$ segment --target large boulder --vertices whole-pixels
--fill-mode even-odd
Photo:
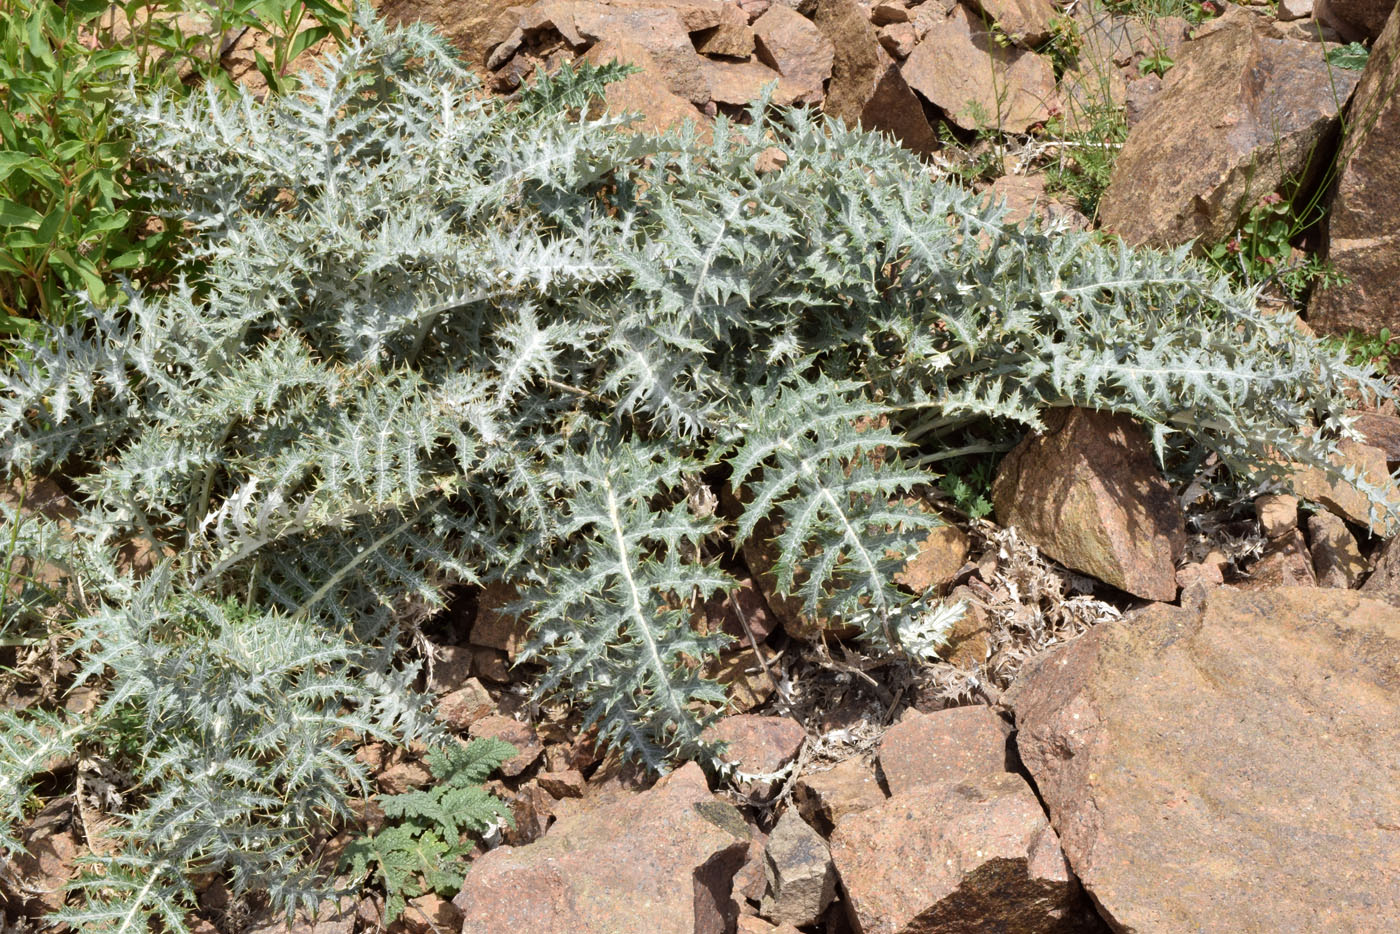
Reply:
[[[1375,40],[1381,35],[1396,5],[1395,0],[1314,0],[1311,13],[1322,23],[1333,28],[1347,41]]]
[[[1109,622],[1027,664],[1005,698],[1017,718],[1017,743],[1074,870],[1112,928],[1120,932],[1400,931],[1400,708],[1400,610],[1351,591],[1292,588],[1249,593],[1218,587],[1194,610],[1156,604],[1120,621]]]
[[[1056,84],[1050,60],[1028,51],[1000,46],[978,18],[961,6],[954,6],[948,15],[934,21],[901,68],[908,85],[941,110],[954,124],[969,130],[988,128],[1020,134],[1036,124],[1048,121],[1056,104]]]
[[[1400,158],[1400,93],[1400,16],[1393,16],[1372,50],[1346,118],[1347,129],[1338,157],[1340,164],[1327,221],[1327,258],[1335,269],[1349,278],[1349,283],[1315,291],[1308,312],[1308,324],[1321,331],[1339,332],[1354,328],[1373,333],[1384,326],[1400,331]]]
[[[1082,409],[1057,409],[1045,415],[1045,432],[1027,438],[1006,456],[999,468],[992,490],[996,519],[1003,526],[1016,526],[1028,540],[1053,559],[1129,593],[1153,600],[1172,600],[1176,597],[1175,564],[1185,545],[1184,513],[1170,487],[1162,476],[1144,431],[1128,417]]]
[[[922,155],[938,149],[937,137],[924,114],[922,104],[906,82],[896,62],[880,41],[879,35],[862,9],[852,0],[821,0],[816,10],[815,24],[832,44],[834,51],[832,70],[822,108],[826,114],[872,131],[889,133],[906,148]]]
[[[464,914],[462,931],[471,934],[517,934],[526,930],[540,934],[722,934],[733,927],[738,911],[731,892],[734,875],[744,863],[749,845],[749,830],[738,810],[711,795],[699,766],[691,763],[658,781],[652,789],[635,795],[619,794],[562,815],[542,839],[523,847],[500,846],[475,860],[454,903]]]
[[[1018,775],[994,772],[972,780],[927,785],[889,799],[882,805],[843,817],[832,837],[832,855],[847,897],[846,906],[852,928],[859,934],[949,934],[969,932],[1032,934],[1068,934],[1091,931],[1080,912],[1080,893],[1033,789]]]
[[[893,796],[925,785],[980,777],[984,774],[1007,771],[1010,725],[989,707],[977,705],[926,713],[910,713],[886,731],[879,746],[878,762],[887,787]]]
[[[1323,43],[1274,38],[1259,25],[1259,17],[1237,7],[1208,36],[1186,44],[1178,63],[1168,71],[1161,89],[1126,139],[1100,204],[1100,221],[1132,245],[1174,246],[1198,238],[1205,243],[1219,242],[1232,233],[1255,202],[1279,188],[1286,179],[1304,176],[1315,153],[1325,142],[1359,75],[1327,64]]]

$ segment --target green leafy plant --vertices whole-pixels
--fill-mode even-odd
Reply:
[[[1325,259],[1312,254],[1299,262],[1293,262],[1293,241],[1319,219],[1322,209],[1316,200],[1310,201],[1301,210],[1291,201],[1276,193],[1270,193],[1256,202],[1235,234],[1226,241],[1211,246],[1207,252],[1208,259],[1224,273],[1234,276],[1246,284],[1275,283],[1288,298],[1298,303],[1314,287],[1326,288],[1346,282]]]
[[[973,519],[985,518],[993,512],[993,506],[990,497],[992,482],[995,477],[996,458],[984,456],[960,458],[947,468],[947,472],[940,480],[938,485],[949,497],[955,507]]]
[[[1327,50],[1325,57],[1327,62],[1332,66],[1343,69],[1358,71],[1364,68],[1369,59],[1370,52],[1365,46],[1358,42],[1353,42],[1348,44],[1334,47]]]
[[[1143,57],[1138,63],[1139,73],[1145,75],[1151,74],[1163,77],[1175,63],[1173,59],[1163,51],[1158,51],[1151,55]]]
[[[465,877],[465,858],[474,846],[475,837],[500,824],[514,825],[508,806],[481,787],[486,778],[517,751],[513,746],[495,738],[481,738],[456,747],[451,745],[429,750],[426,759],[434,782],[426,789],[379,797],[378,801],[389,821],[381,831],[355,839],[345,848],[340,865],[358,879],[372,873],[387,895],[385,921],[392,924],[404,911],[408,900],[432,891],[445,896],[456,893]]]
[[[0,118],[0,333],[33,334],[36,321],[67,317],[78,292],[102,306],[118,298],[118,275],[159,283],[173,277],[179,226],[153,220],[153,207],[136,185],[130,131],[114,123],[116,108],[131,87],[183,93],[188,72],[232,88],[221,66],[222,36],[232,29],[250,28],[269,35],[271,61],[258,52],[258,66],[275,92],[295,86],[288,74],[292,59],[323,37],[348,38],[349,13],[324,0],[263,0],[255,3],[134,0],[114,5],[103,0],[0,0],[0,83],[9,93]],[[208,21],[208,33],[185,34],[186,12],[195,21]],[[307,11],[315,12],[316,25],[306,24]]]
[[[1324,338],[1329,344],[1345,354],[1351,364],[1358,367],[1371,369],[1382,374],[1390,374],[1396,358],[1400,358],[1400,336],[1393,336],[1389,328],[1383,328],[1374,335],[1353,330],[1334,337]]]
[[[582,106],[625,68],[566,68],[511,101],[491,98],[426,27],[390,30],[362,11],[358,38],[297,92],[264,100],[158,93],[122,117],[167,204],[192,231],[189,278],[164,291],[135,288],[119,307],[82,306],[72,321],[46,324],[0,384],[0,460],[31,476],[64,472],[80,496],[69,530],[20,540],[26,558],[63,559],[77,585],[69,603],[85,683],[100,691],[99,719],[137,706],[146,716],[147,744],[134,795],[112,811],[123,847],[77,888],[74,927],[178,930],[193,873],[225,872],[236,894],[262,890],[282,910],[314,905],[329,885],[305,853],[313,828],[340,814],[364,775],[344,745],[348,736],[438,740],[413,685],[422,626],[461,585],[518,580],[542,694],[557,693],[624,754],[664,770],[680,756],[712,757],[702,731],[723,698],[698,672],[726,637],[695,634],[688,609],[734,584],[719,559],[755,536],[772,554],[779,593],[857,629],[872,655],[926,659],[954,614],[891,580],[934,519],[908,503],[939,476],[924,468],[966,454],[947,442],[974,430],[1003,447],[1056,407],[1086,406],[1135,416],[1163,454],[1215,459],[1240,484],[1285,483],[1287,460],[1315,467],[1373,493],[1378,520],[1397,519],[1376,489],[1331,459],[1352,431],[1347,410],[1390,389],[1331,349],[1255,307],[1256,295],[1181,252],[1138,251],[1082,233],[1017,223],[884,138],[757,101],[746,123],[647,135]],[[1,714],[0,811],[12,828],[46,761],[83,743],[85,718],[46,708]],[[688,491],[728,482],[737,508],[718,516]],[[116,564],[115,553],[139,545],[159,561],[146,575]],[[782,170],[759,173],[758,157],[776,145],[789,156]]]

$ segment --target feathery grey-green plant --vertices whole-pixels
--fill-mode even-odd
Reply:
[[[632,132],[587,104],[621,68],[562,70],[509,101],[485,98],[435,35],[420,27],[391,31],[362,13],[363,35],[298,93],[268,101],[152,98],[128,111],[158,186],[194,230],[182,283],[49,330],[0,382],[0,457],[27,474],[65,473],[82,499],[74,532],[91,558],[75,624],[88,678],[104,690],[98,720],[133,706],[144,717],[145,773],[122,817],[124,848],[72,921],[124,931],[178,915],[190,866],[216,867],[288,909],[309,904],[325,883],[304,862],[307,826],[337,813],[361,773],[340,744],[347,732],[404,740],[430,729],[411,685],[417,625],[444,606],[451,588],[503,578],[521,582],[543,689],[573,700],[607,740],[659,769],[678,756],[709,756],[702,729],[724,697],[696,668],[724,643],[687,625],[695,601],[734,585],[715,550],[773,523],[778,586],[808,607],[858,626],[875,649],[927,657],[951,614],[893,585],[890,574],[934,520],[911,502],[934,475],[918,466],[953,454],[970,427],[1009,442],[1057,405],[1126,412],[1143,421],[1162,453],[1216,454],[1241,485],[1285,483],[1285,460],[1326,468],[1349,428],[1347,388],[1378,395],[1386,388],[1182,253],[1143,252],[1049,225],[1018,224],[883,138],[759,101],[744,124],[719,118],[705,140],[691,127],[660,136]],[[12,822],[41,763],[79,741],[68,716],[5,713],[0,807]],[[107,558],[134,541],[167,558],[152,577],[138,581]],[[686,484],[734,485],[738,515],[710,514],[686,496]],[[759,171],[760,155],[776,145],[788,156],[781,170]]]

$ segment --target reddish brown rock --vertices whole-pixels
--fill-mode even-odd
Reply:
[[[1018,748],[1052,816],[1070,863],[1114,931],[1194,932],[1390,930],[1400,928],[1400,761],[1388,752],[1400,747],[1400,610],[1349,591],[1286,588],[1266,592],[1213,591],[1198,612],[1157,604],[1120,621],[1105,623],[1028,663],[1005,698],[1016,714]]]
[[[819,0],[814,23],[830,41],[834,50],[831,78],[822,107],[824,113],[842,120],[849,125],[890,134],[906,148],[924,155],[938,149],[938,141],[924,114],[921,103],[911,90],[895,61],[882,45],[874,28],[854,0]]]
[[[842,818],[831,839],[832,855],[847,897],[846,907],[854,929],[862,934],[921,934],[1007,931],[1073,934],[1085,930],[1078,886],[1070,872],[1034,791],[1017,775],[999,772],[968,781],[925,786],[891,798],[880,806]]]
[[[1008,771],[1008,740],[1012,731],[1010,725],[990,708],[981,705],[948,709],[926,714],[908,714],[887,730],[881,740],[878,755],[879,766],[890,794],[896,796],[925,785],[977,778],[985,774]]]
[[[1076,209],[1048,193],[1046,189],[1046,177],[1038,173],[1030,175],[1007,174],[1000,177],[993,182],[988,190],[988,197],[1006,208],[1006,222],[1021,224],[1033,217],[1043,222],[1054,222],[1062,224],[1070,229],[1089,230],[1089,221]]]
[[[887,797],[880,785],[873,767],[857,756],[840,762],[828,770],[807,772],[799,778],[794,788],[794,799],[801,815],[810,824],[827,836],[843,816],[883,804]]]
[[[503,685],[511,680],[511,666],[504,651],[480,646],[471,646],[471,656],[470,671],[473,677]]]
[[[761,797],[766,795],[796,757],[806,737],[804,728],[792,718],[749,714],[739,714],[724,718],[705,731],[704,737],[707,741],[725,743],[726,747],[720,758],[735,769],[736,776],[751,794]]]
[[[606,806],[579,810],[560,817],[544,838],[526,847],[501,846],[476,859],[454,904],[463,912],[463,931],[475,934],[684,934],[722,934],[736,923],[737,911],[731,883],[747,852],[749,831],[736,808],[711,796],[700,768],[692,762],[662,779],[648,792],[609,799]]]
[[[1356,540],[1343,520],[1329,512],[1318,512],[1308,517],[1307,525],[1311,556],[1318,587],[1351,589],[1366,572],[1367,566],[1360,553]]]
[[[949,596],[949,600],[963,603],[964,615],[952,628],[946,645],[940,652],[945,661],[967,671],[977,671],[986,661],[990,654],[992,629],[986,610],[981,606],[978,594],[965,585],[960,585]]]
[[[504,827],[502,840],[506,844],[517,847],[528,845],[543,837],[555,816],[557,799],[539,786],[537,782],[531,781],[514,790],[498,780],[485,783],[487,791],[503,801],[509,810],[512,820]]]
[[[1051,0],[978,0],[977,4],[987,19],[996,23],[1004,34],[1018,44],[1026,48],[1034,48],[1049,39],[1053,32],[1053,22],[1061,14]]]
[[[1254,503],[1256,515],[1259,521],[1261,529],[1267,538],[1274,539],[1298,527],[1298,497],[1284,494],[1267,494],[1257,497]]]
[[[377,785],[382,793],[393,795],[401,794],[427,786],[432,780],[432,775],[427,766],[416,760],[410,760],[390,766],[377,776]]]
[[[767,843],[767,835],[750,825],[750,841],[744,864],[735,875],[733,882],[734,899],[741,902],[741,910],[747,910],[757,906],[763,897],[767,884],[764,867],[764,849]]]
[[[617,114],[638,114],[641,118],[637,128],[651,132],[662,132],[690,122],[705,126],[702,112],[686,99],[659,85],[654,59],[645,49],[635,43],[623,40],[611,40],[596,43],[581,60],[595,64],[616,61],[637,66],[641,70],[607,86],[604,92],[605,111]]]
[[[545,772],[538,775],[536,781],[541,788],[556,799],[569,798],[583,798],[586,788],[586,780],[580,771],[570,769],[553,772]]]
[[[409,900],[401,917],[404,929],[409,934],[441,934],[448,931],[461,931],[461,914],[451,902],[432,892]]]
[[[835,897],[837,878],[826,841],[800,817],[794,808],[784,812],[773,829],[764,851],[764,863],[767,886],[760,910],[762,916],[776,923],[785,923],[797,926],[816,924]]]
[[[1393,16],[1374,44],[1346,116],[1348,130],[1337,157],[1340,168],[1332,191],[1327,218],[1327,260],[1351,282],[1315,291],[1309,305],[1308,320],[1317,330],[1336,333],[1355,328],[1372,334],[1384,326],[1400,333],[1400,218],[1400,171],[1394,155],[1400,148],[1400,94],[1395,93],[1400,80],[1400,16]]]
[[[740,644],[746,644],[750,634],[756,641],[763,642],[778,626],[777,620],[769,609],[761,591],[751,578],[743,578],[730,592],[718,591],[703,606],[700,614],[692,621],[692,625],[702,633],[724,632],[740,640]]]
[[[757,55],[766,64],[787,79],[801,102],[816,103],[822,99],[825,81],[831,76],[834,52],[832,44],[813,23],[795,10],[785,6],[774,5],[753,23]]]
[[[1400,543],[1400,536],[1389,541],[1375,557],[1374,569],[1361,586],[1360,590],[1379,599],[1392,599],[1400,596]]]
[[[981,22],[959,5],[945,18],[933,24],[901,68],[908,85],[945,113],[949,120],[966,129],[992,128],[1020,134],[1034,125],[1048,120],[1057,100],[1053,67],[1047,59],[1028,51],[996,45]]]
[[[76,862],[80,852],[75,836],[73,803],[71,798],[63,798],[50,803],[30,821],[23,834],[26,851],[4,865],[10,872],[0,874],[0,904],[34,918],[43,917],[62,908],[66,899],[65,886],[78,874],[79,868]],[[7,896],[14,898],[7,905]]]
[[[707,59],[702,66],[702,71],[709,85],[712,99],[715,103],[738,107],[746,107],[760,96],[766,85],[775,84],[773,102],[781,106],[791,105],[801,94],[793,85],[768,66],[757,60],[741,61],[722,61]]]
[[[706,676],[724,686],[731,708],[738,713],[746,713],[766,702],[773,694],[776,689],[775,679],[770,666],[765,665],[753,648],[745,647],[722,653],[706,665]],[[771,659],[776,653],[761,645],[764,659]]]
[[[377,0],[374,5],[379,15],[392,25],[421,21],[432,24],[460,51],[467,65],[477,68],[484,66],[489,52],[504,35],[495,27],[506,7],[495,0]]]
[[[1161,474],[1144,431],[1129,417],[1080,409],[1058,409],[1045,414],[1045,433],[1028,437],[1005,457],[998,469],[992,493],[998,523],[1013,526],[1051,558],[1127,592],[1147,599],[1170,601],[1176,597],[1175,564],[1185,545],[1184,515],[1177,499]]]
[[[1400,419],[1395,416],[1369,412],[1356,413],[1356,419],[1353,426],[1362,437],[1363,442],[1384,452],[1388,465],[1393,468],[1400,465]]]
[[[755,40],[753,30],[745,23],[730,23],[714,27],[693,35],[696,50],[704,55],[728,58],[746,59],[755,52]]]
[[[1256,22],[1259,18],[1239,8],[1204,38],[1188,43],[1166,76],[1156,100],[1131,131],[1115,163],[1111,180],[1100,204],[1100,221],[1132,245],[1176,246],[1194,238],[1208,244],[1224,240],[1259,199],[1279,188],[1286,178],[1303,175],[1316,148],[1334,127],[1337,114],[1358,77],[1356,73],[1329,67],[1322,43],[1271,38]]]
[[[910,22],[911,16],[906,0],[881,0],[870,7],[870,22],[877,27],[893,24]]]
[[[445,725],[454,730],[466,731],[479,720],[495,712],[494,701],[481,682],[475,679],[468,679],[461,688],[441,698],[436,709],[436,718]]]
[[[775,925],[761,918],[753,916],[741,916],[737,922],[736,934],[801,934],[798,928],[789,924]]]
[[[919,546],[918,550],[906,563],[903,569],[895,574],[895,581],[916,594],[941,595],[952,582],[967,559],[970,549],[970,539],[961,529],[951,525],[944,525],[933,529]]]
[[[877,37],[880,44],[894,59],[901,61],[907,58],[912,52],[917,40],[917,34],[914,26],[910,23],[893,23],[878,28]]]
[[[1363,527],[1368,527],[1373,534],[1386,534],[1388,527],[1384,513],[1373,514],[1371,498],[1353,484],[1341,478],[1330,478],[1322,469],[1297,466],[1290,475],[1294,493],[1299,497],[1320,503],[1336,514]],[[1363,481],[1376,487],[1384,499],[1400,509],[1400,492],[1390,475],[1386,454],[1380,449],[1351,440],[1343,440],[1339,446],[1339,453],[1331,459],[1337,467],[1356,470]]]
[[[502,776],[511,777],[519,775],[534,764],[543,753],[543,749],[533,728],[528,724],[509,717],[493,714],[475,721],[470,728],[471,738],[493,738],[505,741],[515,747],[517,754],[501,764],[499,771]]]
[[[509,660],[513,662],[520,647],[528,637],[528,623],[506,608],[519,600],[519,592],[512,582],[494,581],[485,586],[478,596],[476,614],[468,640],[472,645],[492,648],[505,652]]]
[[[1295,528],[1271,540],[1257,562],[1249,568],[1248,577],[1235,585],[1244,590],[1260,591],[1293,586],[1316,586],[1316,579],[1310,554],[1302,532]]]
[[[1310,11],[1321,22],[1333,28],[1347,41],[1377,40],[1381,36],[1396,5],[1394,0],[1315,0]]]
[[[435,694],[447,694],[464,686],[466,681],[470,678],[473,653],[473,647],[460,645],[442,646],[433,646],[433,659],[428,668],[428,689]]]
[[[1181,606],[1198,606],[1206,597],[1209,591],[1223,585],[1224,581],[1221,565],[1211,562],[1194,562],[1185,565],[1177,570],[1177,583],[1181,593],[1179,601]]]
[[[599,3],[573,3],[573,16],[578,32],[584,39],[594,42],[606,40],[617,44],[630,43],[647,51],[651,61],[650,73],[654,82],[657,78],[671,93],[696,105],[703,105],[709,101],[709,90],[701,70],[702,59],[695,49],[688,33],[686,11],[659,4],[649,5]],[[708,20],[696,17],[695,23]]]

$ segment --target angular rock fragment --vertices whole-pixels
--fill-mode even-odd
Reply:
[[[759,912],[770,921],[798,926],[817,923],[835,896],[836,876],[827,842],[801,818],[796,810],[789,808],[780,818],[769,837],[764,853],[764,863],[767,888]]]
[[[990,708],[978,705],[944,710],[926,714],[908,714],[885,732],[879,747],[878,762],[890,794],[896,796],[924,785],[977,778],[985,774],[1008,771],[1008,740],[1012,731],[1011,726]]]
[[[1128,417],[1079,409],[1061,409],[1046,413],[1044,434],[1029,437],[1009,453],[999,467],[992,493],[998,523],[1019,528],[1025,537],[1053,559],[1129,593],[1149,599],[1169,601],[1176,597],[1175,564],[1185,545],[1184,516],[1180,504],[1160,472],[1144,431]]]
[[[1004,35],[1025,48],[1032,48],[1045,42],[1053,34],[1053,22],[1060,12],[1050,0],[978,0],[977,5],[988,19],[999,26]]]
[[[1346,116],[1349,129],[1337,157],[1340,167],[1332,191],[1327,218],[1326,259],[1351,281],[1315,291],[1309,303],[1308,322],[1318,330],[1336,334],[1354,328],[1373,334],[1384,326],[1400,333],[1400,176],[1397,172],[1395,153],[1400,150],[1400,54],[1400,16],[1393,15],[1375,43]]]
[[[1373,509],[1371,496],[1346,479],[1329,477],[1322,469],[1298,466],[1292,472],[1290,477],[1296,496],[1320,503],[1336,514],[1363,527],[1368,527],[1373,534],[1386,534],[1387,527],[1384,515]],[[1339,445],[1339,451],[1331,460],[1336,467],[1356,471],[1363,483],[1373,486],[1384,501],[1400,507],[1400,490],[1391,478],[1386,453],[1380,449],[1351,440],[1344,440]]]
[[[1284,532],[1271,540],[1258,560],[1249,569],[1249,577],[1236,585],[1243,590],[1262,591],[1288,586],[1316,586],[1316,578],[1310,553],[1305,539],[1301,531],[1295,527]]]
[[[798,780],[794,789],[794,799],[804,820],[824,834],[829,834],[843,816],[883,804],[887,797],[876,776],[875,769],[857,756],[841,761],[830,769],[805,773]]]
[[[475,934],[676,934],[723,934],[734,926],[738,911],[731,892],[733,876],[743,863],[748,847],[748,828],[736,808],[711,796],[699,766],[691,763],[665,777],[647,792],[612,797],[595,808],[583,807],[559,818],[545,837],[526,847],[501,846],[476,859],[454,903],[463,913],[463,931]]]
[[[752,24],[757,55],[764,63],[787,79],[796,94],[796,100],[807,103],[817,103],[822,99],[825,81],[831,76],[834,51],[832,44],[812,22],[795,10],[785,6],[775,5]]]
[[[1033,790],[1020,776],[1002,772],[967,781],[929,785],[891,798],[880,806],[842,818],[831,839],[832,855],[845,890],[852,927],[863,934],[932,934],[939,932],[1017,931],[1027,934],[1075,934],[1086,930],[1080,892]]]
[[[1309,516],[1307,524],[1311,555],[1318,586],[1330,588],[1350,588],[1360,579],[1367,569],[1354,537],[1343,520],[1329,512],[1319,512]]]
[[[751,714],[739,714],[724,718],[706,731],[704,737],[707,741],[726,743],[725,751],[720,756],[735,768],[737,778],[752,795],[765,797],[786,771],[799,752],[806,737],[804,728],[792,718]]]
[[[1400,610],[1350,591],[1290,588],[1250,593],[1221,588],[1211,592],[1198,612],[1160,604],[1098,627],[1028,663],[1004,699],[1015,711],[1019,752],[1051,814],[1069,862],[1113,930],[1155,932],[1400,930],[1400,761],[1393,755],[1400,738]]]
[[[1325,48],[1321,43],[1272,38],[1254,23],[1257,18],[1239,8],[1205,37],[1187,44],[1152,105],[1132,129],[1116,161],[1109,186],[1100,203],[1100,221],[1131,245],[1175,246],[1196,238],[1207,245],[1227,238],[1258,199],[1278,189],[1287,178],[1303,176],[1317,147],[1336,124],[1336,117],[1359,76],[1330,66],[1324,58]]]
[[[635,65],[641,70],[607,86],[604,92],[604,109],[615,114],[640,114],[640,128],[653,132],[662,132],[688,122],[695,122],[708,134],[708,124],[702,121],[703,113],[690,102],[661,85],[652,55],[641,46],[625,40],[609,40],[596,43],[583,57],[582,61],[600,65],[612,61]]]
[[[999,46],[992,39],[985,27],[960,5],[945,18],[933,23],[900,69],[909,86],[945,113],[949,119],[964,129],[994,128],[1017,134],[1048,120],[1057,104],[1056,83],[1050,61],[1032,52]]]
[[[939,148],[937,138],[924,113],[922,104],[910,88],[896,63],[884,46],[875,30],[854,0],[820,0],[814,22],[833,45],[833,62],[830,81],[822,106],[823,112],[853,126],[858,125],[872,131],[888,133],[913,152],[927,154]]]
[[[755,47],[754,33],[747,24],[727,24],[714,27],[692,36],[697,51],[705,55],[741,59],[746,59],[753,54]]]

